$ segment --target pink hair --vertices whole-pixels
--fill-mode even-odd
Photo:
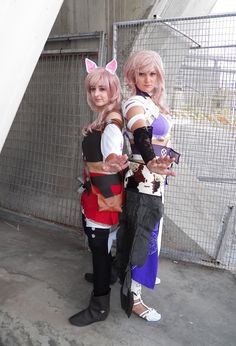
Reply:
[[[119,110],[121,101],[121,88],[119,79],[116,74],[111,73],[103,67],[98,67],[91,72],[86,76],[85,83],[85,87],[87,94],[87,100],[88,104],[93,111],[98,113],[97,119],[87,126],[83,128],[82,133],[85,135],[93,129],[101,127],[101,126],[109,112],[113,110]],[[91,90],[90,92],[91,87],[97,84],[99,81],[108,92],[109,102],[102,110],[102,111],[95,106],[91,97]]]
[[[124,66],[124,74],[125,80],[131,92],[132,96],[136,94],[136,81],[140,70],[143,72],[147,72],[151,70],[151,69],[155,69],[158,77],[158,84],[153,93],[151,97],[154,102],[160,109],[163,113],[168,113],[168,110],[164,102],[165,96],[165,78],[162,59],[157,52],[150,50],[143,50],[134,53],[130,55],[126,62]]]

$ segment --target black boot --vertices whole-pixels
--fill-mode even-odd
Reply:
[[[90,302],[88,308],[76,314],[69,318],[70,323],[77,326],[84,326],[100,321],[104,321],[107,317],[109,313],[110,309],[110,291],[107,295],[101,296],[94,296],[92,292]]]
[[[117,280],[118,276],[116,268],[113,265],[111,271],[110,284],[114,284]],[[93,273],[85,273],[84,277],[87,282],[91,283],[95,282],[92,280],[94,280]]]

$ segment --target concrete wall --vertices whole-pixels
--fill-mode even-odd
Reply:
[[[159,0],[161,1],[156,1],[156,5],[154,10],[156,11],[156,14],[163,18],[182,17],[186,17],[201,16],[208,15],[214,6],[217,1],[218,0]]]
[[[177,17],[208,15],[216,2],[216,0],[132,0],[64,0],[64,3],[58,16],[52,31],[51,34],[54,35],[69,33],[78,33],[100,31],[107,33],[108,39],[108,54],[111,58],[112,46],[112,24],[115,22],[140,19],[153,18],[154,15],[164,18]]]
[[[62,33],[71,33],[86,32],[101,31],[110,32],[113,22],[134,19],[146,18],[156,2],[155,0],[78,0],[64,0],[64,3],[54,26],[53,31],[54,34]]]

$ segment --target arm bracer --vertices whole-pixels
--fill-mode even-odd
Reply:
[[[151,141],[152,135],[152,128],[153,127],[150,126],[146,127],[141,127],[136,129],[133,133],[135,146],[137,147],[141,155],[143,160],[146,164],[151,160],[156,157]]]

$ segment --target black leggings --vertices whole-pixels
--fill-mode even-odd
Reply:
[[[112,258],[111,253],[112,252],[108,253],[108,240],[110,229],[105,229],[90,227],[86,227],[84,223],[84,229],[86,234],[88,238],[88,244],[90,249],[92,253],[93,271],[94,279],[94,296],[100,296],[108,294],[110,290],[110,284],[111,266]]]

